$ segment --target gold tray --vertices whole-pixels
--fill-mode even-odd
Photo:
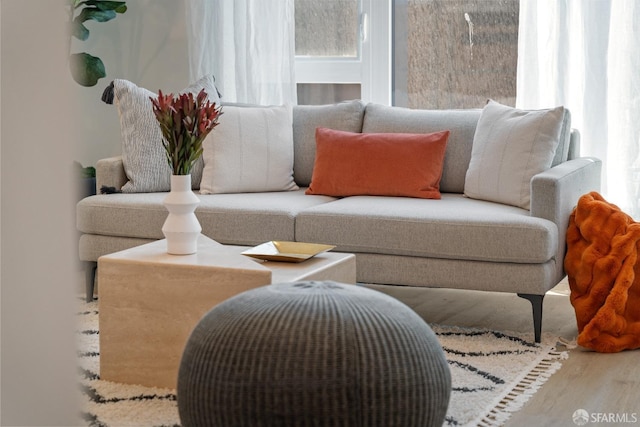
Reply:
[[[291,262],[298,263],[306,260],[318,254],[336,248],[332,245],[318,244],[298,242],[282,241],[270,241],[244,251],[241,254],[258,259],[270,261]]]

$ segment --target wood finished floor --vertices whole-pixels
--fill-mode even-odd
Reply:
[[[512,415],[506,426],[575,426],[571,416],[578,409],[584,409],[591,414],[598,413],[626,414],[630,419],[634,413],[640,426],[640,350],[609,354],[601,354],[578,347],[569,351],[569,358],[563,362],[562,368],[551,377],[522,410]],[[412,308],[429,323],[486,328],[509,331],[532,333],[531,303],[514,295],[497,293],[368,285],[400,300]],[[543,315],[543,330],[569,340],[575,339],[577,332],[574,312],[569,300],[569,287],[565,280],[545,296]],[[623,425],[614,423],[603,423],[600,425]]]
[[[590,413],[636,414],[637,424],[623,425],[640,425],[640,350],[611,354],[601,354],[579,348],[569,350],[569,358],[562,363],[562,368],[554,374],[523,408],[511,416],[505,427],[532,427],[575,426],[571,416],[578,409],[584,409]],[[514,295],[509,294],[408,287],[367,285],[397,298],[412,308],[429,323],[532,333],[532,323],[531,306],[529,302]],[[572,341],[578,335],[573,308],[569,301],[569,287],[565,281],[558,285],[545,296],[543,315],[543,330]],[[83,293],[84,273],[78,276],[78,292]],[[587,425],[622,425],[613,423],[589,424]]]

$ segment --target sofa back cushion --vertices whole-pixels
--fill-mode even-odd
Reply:
[[[450,131],[445,158],[440,188],[440,192],[460,193],[464,191],[465,177],[471,156],[472,146],[475,130],[481,111],[480,109],[448,110],[421,110],[387,106],[369,103],[366,107],[362,132],[369,133],[432,133],[446,130]]]
[[[572,132],[571,125],[571,116],[570,112],[567,108],[563,108],[563,115],[561,132],[558,144],[552,163],[552,167],[564,162],[569,159],[571,143],[571,136]]]
[[[359,100],[341,102],[337,104],[316,106],[306,105],[294,106],[293,111],[294,166],[293,171],[295,181],[299,186],[306,187],[311,183],[315,159],[316,145],[315,134],[318,127],[358,133],[362,131],[362,125],[365,108],[365,104]]]

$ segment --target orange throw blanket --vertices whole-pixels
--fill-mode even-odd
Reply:
[[[571,290],[570,300],[575,310],[579,334],[577,341],[579,345],[601,352],[618,352],[624,350],[640,348],[640,265],[639,261],[640,245],[640,225],[616,206],[604,200],[600,194],[594,192],[581,196],[570,218],[567,234],[567,252],[564,263]]]

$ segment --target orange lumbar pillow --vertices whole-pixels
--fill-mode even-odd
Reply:
[[[426,134],[390,133],[355,133],[322,128],[316,128],[316,154],[311,183],[305,194],[328,195],[338,197],[360,195],[399,196],[434,199],[441,199],[439,186],[443,169],[445,152],[449,134],[448,130]]]
[[[571,216],[567,233],[567,252],[564,263],[568,275],[571,292],[570,300],[575,310],[579,334],[577,341],[579,345],[601,352],[616,352],[624,350],[640,348],[640,264],[637,259],[640,252],[640,224],[624,213],[615,205],[608,203],[599,193],[594,192],[581,196]]]

